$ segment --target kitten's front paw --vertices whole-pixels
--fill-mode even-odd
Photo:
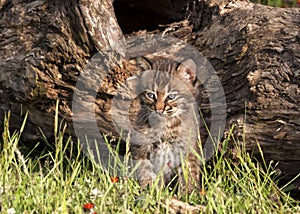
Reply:
[[[142,188],[152,187],[151,186],[153,185],[154,181],[155,180],[149,179],[147,180],[140,180],[139,183]]]

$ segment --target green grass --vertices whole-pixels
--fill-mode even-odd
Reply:
[[[285,8],[296,7],[300,7],[300,1],[298,0],[251,0],[252,2],[261,4],[270,6],[275,7],[281,7]]]
[[[101,169],[101,167],[85,157],[82,153],[73,151],[81,149],[69,139],[63,141],[64,131],[55,128],[55,151],[51,153],[41,154],[35,158],[25,157],[21,153],[18,146],[25,122],[17,132],[8,133],[9,117],[6,117],[2,138],[0,154],[1,159],[0,166],[0,188],[1,196],[0,201],[1,213],[10,213],[14,209],[15,213],[83,213],[83,205],[89,203],[95,204],[94,212],[99,213],[168,213],[172,211],[172,199],[177,199],[187,203],[193,207],[200,206],[203,213],[300,213],[300,205],[276,185],[276,176],[273,166],[264,164],[260,165],[253,160],[250,155],[237,147],[234,159],[226,152],[216,152],[216,157],[202,168],[202,191],[196,191],[191,194],[177,194],[163,188],[156,188],[142,189],[136,181],[122,177],[116,182],[112,182],[113,176]],[[227,144],[228,138],[222,143]]]

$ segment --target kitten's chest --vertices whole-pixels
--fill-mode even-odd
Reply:
[[[181,132],[182,132],[182,126],[181,128],[182,123],[181,118],[175,117],[177,118],[173,118],[168,120],[167,119],[163,127],[162,136],[161,134],[161,139],[163,142],[167,142],[171,143],[179,137]]]
[[[178,166],[180,165],[182,155],[186,156],[186,149],[184,145],[180,143],[176,145],[167,143],[168,142],[164,142],[154,145],[153,151],[151,152],[150,157],[150,161],[154,167],[153,170],[169,169],[173,169]]]

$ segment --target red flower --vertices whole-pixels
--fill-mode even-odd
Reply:
[[[199,192],[199,194],[204,196],[205,194],[206,196],[206,193],[202,188]]]
[[[84,209],[89,210],[93,209],[95,205],[92,203],[86,203],[88,204],[84,204],[83,207]]]
[[[112,183],[117,183],[119,180],[119,178],[117,177],[112,177],[111,180]]]

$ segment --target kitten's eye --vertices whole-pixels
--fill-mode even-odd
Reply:
[[[145,94],[147,95],[146,96],[150,99],[155,99],[155,94],[150,92],[149,92]]]
[[[176,98],[176,94],[169,94],[167,97],[168,100],[174,100]]]

